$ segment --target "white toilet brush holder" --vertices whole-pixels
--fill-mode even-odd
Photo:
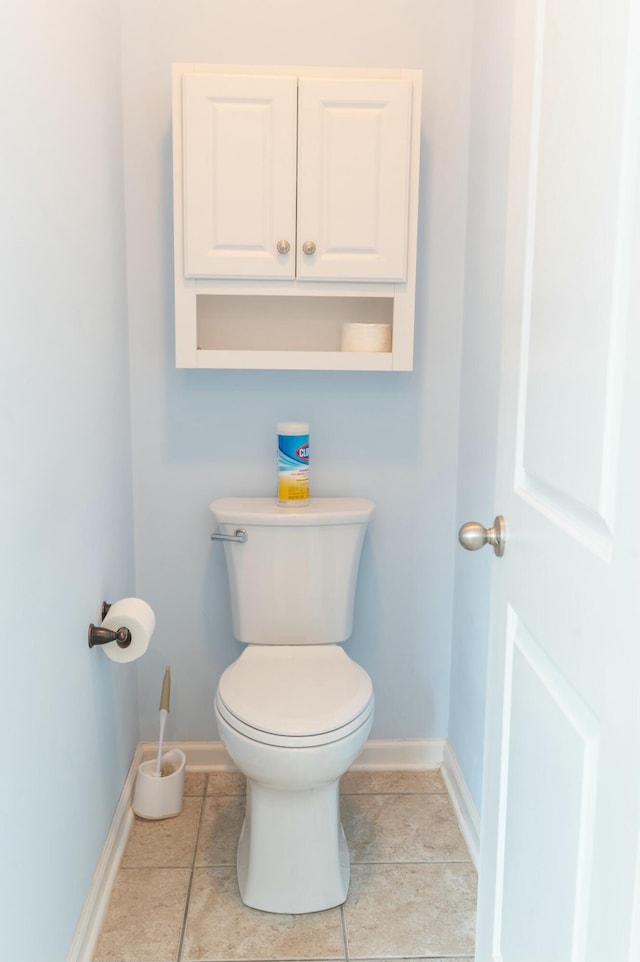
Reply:
[[[181,812],[183,807],[186,755],[179,749],[172,749],[161,756],[161,775],[157,774],[157,759],[146,761],[140,764],[137,773],[132,808],[135,815],[145,819],[162,819],[178,816]]]

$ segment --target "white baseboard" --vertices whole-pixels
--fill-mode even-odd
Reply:
[[[479,818],[455,757],[445,739],[391,739],[367,741],[352,770],[426,770],[440,767],[472,859],[477,868]],[[133,821],[133,814],[130,806],[133,795],[138,767],[142,761],[155,757],[157,742],[139,742],[123,787],[118,804],[103,847],[67,958],[67,962],[90,962],[93,956],[111,892]],[[179,746],[187,757],[187,769],[191,771],[231,771],[236,770],[221,742],[197,742],[165,742],[166,750]]]
[[[124,783],[122,791],[95,871],[90,886],[67,957],[67,962],[90,962],[93,958],[96,946],[114,882],[122,859],[134,817],[130,805],[135,785],[135,779],[138,767],[142,760],[142,749],[139,743]]]
[[[174,748],[180,748],[186,755],[186,766],[189,771],[233,771],[237,770],[220,741],[194,741],[190,742],[164,742],[164,748],[168,751]],[[142,752],[142,760],[148,760],[157,756],[158,742],[141,742],[139,746]]]
[[[445,740],[441,739],[390,739],[388,740],[368,740],[353,766],[351,770],[408,770],[412,769],[421,770],[439,767],[442,762]],[[231,771],[235,770],[235,766],[227,754],[221,742],[169,742],[165,743],[166,749],[179,748],[185,753],[187,769],[191,771],[209,771],[214,770]],[[145,742],[141,744],[144,761],[153,758],[157,751],[157,743]]]
[[[448,742],[445,743],[441,773],[453,804],[460,828],[476,870],[478,870],[479,860],[480,816],[466,784],[463,774],[456,757]]]
[[[366,742],[360,754],[350,770],[368,771],[379,770],[421,770],[438,768],[442,764],[445,740],[439,739],[391,739],[387,740],[370,740]]]

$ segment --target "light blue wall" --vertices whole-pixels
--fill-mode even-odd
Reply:
[[[241,650],[231,635],[222,550],[209,544],[209,502],[222,495],[268,495],[274,492],[275,425],[278,420],[309,419],[312,433],[312,493],[316,495],[360,495],[372,498],[378,507],[363,554],[353,636],[346,649],[371,672],[378,705],[372,738],[441,738],[447,735],[454,551],[458,405],[463,283],[471,21],[472,3],[328,0],[316,5],[287,0],[271,5],[259,0],[168,3],[139,0],[122,5],[126,191],[128,234],[137,592],[154,606],[159,620],[153,647],[139,664],[141,735],[148,738],[156,735],[158,693],[165,664],[172,664],[171,738],[216,739],[212,702],[219,675]],[[420,214],[415,371],[409,374],[176,371],[173,360],[170,63],[191,60],[209,62],[408,67],[424,69],[422,177]]]
[[[0,701],[5,764],[1,833],[2,954],[13,962],[57,962],[65,957],[138,736],[155,738],[158,694],[165,663],[171,662],[175,681],[169,737],[215,739],[211,702],[220,671],[239,653],[230,631],[222,553],[209,545],[209,502],[219,495],[271,493],[275,422],[294,417],[312,421],[314,494],[369,495],[379,506],[364,553],[351,654],[371,671],[377,691],[376,737],[450,737],[475,798],[479,792],[490,559],[456,550],[455,531],[462,520],[491,518],[496,396],[489,356],[496,360],[505,171],[504,82],[507,73],[498,0],[477,0],[470,156],[469,147],[472,0],[362,0],[266,4],[258,0],[156,3],[91,1],[6,0],[0,37],[3,90],[3,148],[0,168],[2,255],[0,262],[0,354],[3,533],[1,596],[4,666]],[[417,67],[425,71],[415,372],[402,375],[177,371],[173,368],[170,119],[170,63],[190,61]],[[135,592],[155,605],[159,626],[149,653],[137,666],[117,666],[86,646],[87,622],[98,619],[100,602]],[[134,584],[120,93],[120,38],[122,42],[135,501],[136,579]],[[471,156],[466,291],[464,279],[467,157]]]
[[[4,0],[0,36],[0,69],[2,73],[2,148],[0,160],[0,437],[1,553],[0,557],[2,790],[0,796],[1,957],[9,962],[61,962],[66,956],[137,740],[137,695],[134,666],[112,665],[100,651],[88,651],[87,624],[99,618],[101,600],[125,596],[133,590],[131,476],[119,73],[118,7],[109,0],[84,1]]]
[[[513,5],[496,0],[476,0],[474,15],[465,291],[459,434],[457,526],[474,519],[488,526],[501,507],[494,504],[494,479],[497,439],[497,417],[502,305],[502,282],[507,188],[512,55]],[[483,746],[491,575],[497,559],[489,548],[475,554],[459,548],[456,553],[449,741],[478,810],[481,806]]]

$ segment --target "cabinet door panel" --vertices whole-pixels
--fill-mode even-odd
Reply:
[[[406,278],[411,121],[411,85],[409,81],[323,78],[302,78],[299,83],[298,204],[298,276],[302,278],[400,281]],[[302,246],[306,241],[315,244],[315,252],[305,255]]]
[[[185,275],[193,276],[293,277],[295,269],[295,189],[297,78],[284,76],[247,76],[190,74],[183,78],[183,164]],[[281,239],[291,245],[288,253],[279,253],[276,246]]]

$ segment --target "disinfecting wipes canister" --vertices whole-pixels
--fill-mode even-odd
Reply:
[[[293,506],[302,506],[309,503],[309,427],[308,423],[292,422],[277,424],[278,438],[277,467],[278,477],[278,504]]]

